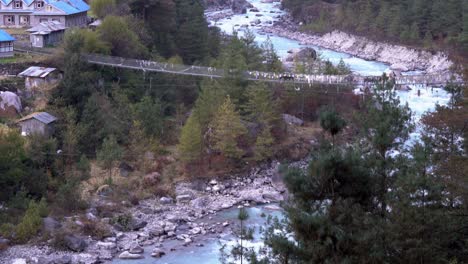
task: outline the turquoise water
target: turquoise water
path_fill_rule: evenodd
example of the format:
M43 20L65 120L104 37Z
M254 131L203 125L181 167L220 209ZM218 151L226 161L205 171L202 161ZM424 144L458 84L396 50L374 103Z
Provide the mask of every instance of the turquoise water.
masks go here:
M167 255L166 255L159 259L151 257L151 252L154 246L145 247L145 259L133 260L125 260L115 259L112 263L121 264L205 264L212 264L219 263L219 256L221 243L230 245L236 242L230 234L222 234L220 239L214 236L203 238L195 237L194 241L189 247L179 247L175 244L180 244L179 242L173 241L163 247ZM257 248L262 245L261 240L260 227L265 225L267 216L270 215L274 217L281 217L282 215L280 211L274 211L268 210L263 207L252 207L247 209L250 218L245 221L246 226L255 228L254 240L251 242L243 243L248 247L253 247ZM210 222L236 221L239 208L234 208L218 213ZM177 250L173 252L168 252L171 247L177 248ZM198 242L205 245L202 247L197 247ZM231 227L237 224L235 223L231 223ZM260 216L265 213L265 217Z
M322 58L336 64L342 59L349 65L352 71L362 75L380 75L384 72L389 69L389 65L374 61L368 61L352 56L348 54L326 49L311 45L302 45L297 41L272 35L268 36L261 33L260 32L260 26L250 26L251 22L259 18L264 23L268 21L276 21L275 17L284 13L285 12L279 9L279 3L261 3L260 0L250 0L249 2L261 12L252 12L248 9L247 14L235 15L228 19L224 19L210 23L219 27L226 33L231 34L235 29L241 37L244 29L241 25L249 25L249 28L256 34L256 39L260 44L266 41L268 37L269 37L272 42L275 49L280 57L286 57L288 50L306 47L311 47L315 49L320 53ZM256 14L261 14L261 17L257 17Z

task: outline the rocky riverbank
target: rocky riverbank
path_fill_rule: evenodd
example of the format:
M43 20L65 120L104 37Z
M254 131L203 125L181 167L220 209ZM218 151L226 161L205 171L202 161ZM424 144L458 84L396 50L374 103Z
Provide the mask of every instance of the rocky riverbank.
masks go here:
M132 216L131 231L123 231L121 226L112 222L112 216L102 212L102 206L110 208L116 205L102 197L96 198L94 206L87 211L86 216L87 220L94 223L108 226L111 232L102 239L97 240L79 233L69 235L63 240L70 251L60 251L50 246L50 241L37 242L32 245L21 245L13 246L0 253L0 262L20 264L27 263L95 263L110 262L113 258L130 259L139 259L144 258L144 251L150 250L152 257L159 258L167 254L171 254L190 246L202 246L206 238L231 232L232 221L217 222L215 218L216 214L223 210L240 206L250 206L281 202L285 196L285 189L279 178L278 171L279 162L273 162L271 165L253 169L246 175L235 175L222 180L196 180L189 182L181 182L176 185L175 198L167 197L156 198L142 201L136 206L128 206L127 212ZM49 231L66 224L70 230L75 230L84 224L80 217L76 216L62 221L48 219ZM295 162L295 166L306 167L306 161ZM271 206L271 209L279 209L279 206Z
M433 54L427 51L418 50L408 47L372 41L363 37L356 36L339 31L333 31L322 36L309 34L299 31L299 26L293 23L289 15L282 17L272 25L263 25L262 32L266 34L279 36L298 41L303 45L313 45L345 53L368 60L373 60L390 64L392 70L407 71L423 71L427 73L439 73L448 72L453 64L449 59L447 55L441 52Z

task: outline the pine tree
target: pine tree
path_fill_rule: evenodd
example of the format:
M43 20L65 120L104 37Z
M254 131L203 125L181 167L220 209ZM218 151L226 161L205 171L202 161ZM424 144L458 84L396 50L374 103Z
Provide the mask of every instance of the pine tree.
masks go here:
M320 124L322 128L323 129L329 133L332 137L333 143L335 142L335 136L343 130L346 126L347 125L345 120L341 118L341 116L333 109L326 108L321 110L320 115Z
M203 145L202 138L202 133L200 125L197 119L196 115L192 114L187 120L181 131L180 139L179 142L178 149L180 156L183 161L190 162L195 161L200 159L202 152Z
M199 95L197 99L193 110L198 120L201 130L203 134L207 131L209 124L214 118L216 114L226 95L223 89L221 89L219 84L217 83L203 82L201 86L201 90Z
M414 127L411 121L411 112L408 106L400 106L400 102L396 93L393 89L393 83L388 81L381 84L377 84L374 94L367 102L368 111L362 117L363 135L372 149L368 156L370 167L374 167L376 174L374 175L378 187L381 215L384 216L387 212L387 194L389 186L389 178L391 171L395 169L396 164L394 158L390 155L390 151L394 149L400 149Z
M100 150L97 153L97 158L103 168L108 170L109 174L109 179L111 179L112 175L112 170L116 164L116 162L120 161L122 158L124 153L122 147L120 147L115 138L112 134L104 139L103 143Z
M263 54L262 53L264 63L265 71L270 72L278 72L282 71L282 63L275 50L270 38L268 36L267 39L261 46Z
M235 110L235 106L231 101L228 95L220 107L214 119L211 124L212 131L213 149L223 153L226 157L237 159L243 156L243 151L237 145L237 140L239 137L247 132L246 129L242 123L239 113Z
M274 143L274 139L271 133L271 129L270 126L266 126L264 127L263 127L262 131L257 137L255 144L255 160L260 161L264 160L272 156L273 154L272 149L271 149Z
M201 1L197 0L176 0L177 14L176 23L177 21L177 33L175 37L178 52L186 64L192 64L197 61L200 62L208 56L208 26L204 14L204 10Z

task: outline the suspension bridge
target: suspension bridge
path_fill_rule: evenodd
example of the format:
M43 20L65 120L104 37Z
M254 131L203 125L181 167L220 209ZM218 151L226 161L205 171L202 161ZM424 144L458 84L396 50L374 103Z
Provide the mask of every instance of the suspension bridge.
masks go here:
M173 64L169 63L109 56L97 54L83 54L83 57L88 63L97 65L128 69L139 70L145 72L156 72L180 75L197 76L209 78L223 78L236 72L230 70L226 71L218 68L192 65ZM299 84L318 84L367 86L383 81L383 76L365 76L353 74L345 75L324 75L284 73L279 73L255 71L246 71L241 73L241 76L247 80L254 81ZM430 86L443 86L449 83L464 84L464 80L460 77L449 73L443 73L439 74L409 75L389 76L397 86L411 85ZM22 46L14 48L21 52L33 52L43 54L50 55L52 51Z

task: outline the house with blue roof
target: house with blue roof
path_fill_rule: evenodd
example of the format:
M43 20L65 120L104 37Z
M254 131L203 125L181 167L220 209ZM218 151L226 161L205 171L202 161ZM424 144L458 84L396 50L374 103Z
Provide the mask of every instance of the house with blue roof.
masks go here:
M0 29L0 58L8 57L12 57L14 54L13 49L15 38L14 38L6 32Z
M0 27L32 27L37 25L42 22L56 21L62 24L66 27L75 27L86 26L88 21L87 13L89 9L89 5L82 0L0 0Z

